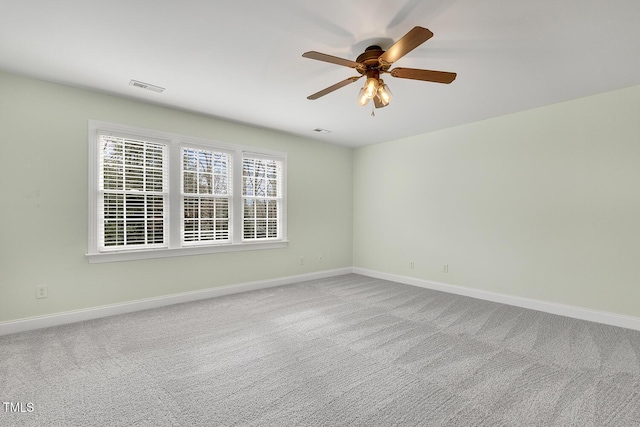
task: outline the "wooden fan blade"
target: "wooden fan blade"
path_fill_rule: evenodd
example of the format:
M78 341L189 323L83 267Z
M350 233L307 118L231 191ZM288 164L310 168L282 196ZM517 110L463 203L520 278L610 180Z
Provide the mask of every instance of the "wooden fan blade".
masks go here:
M434 35L430 30L422 27L416 26L379 57L380 64L392 64L405 55L426 41Z
M334 91L354 82L361 78L363 76L354 76L356 77L351 77L333 85L307 97L307 99L312 100L317 99Z
M310 51L303 54L302 56L306 58L317 60L330 63L344 66L352 68L361 68L362 65L354 61L349 60L314 51Z
M393 77L425 81L448 84L454 81L457 75L456 73L450 72L428 70L407 68L395 68L390 71L390 73Z

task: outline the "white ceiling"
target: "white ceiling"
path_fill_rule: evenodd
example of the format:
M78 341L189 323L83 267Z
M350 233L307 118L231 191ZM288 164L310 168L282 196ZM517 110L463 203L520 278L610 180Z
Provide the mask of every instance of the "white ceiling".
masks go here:
M282 131L327 142L354 147L391 140L585 96L640 84L640 0L275 0L0 0L0 69L37 78L95 90ZM356 74L352 69L300 57L310 49L353 60L368 46L376 43L385 49L416 25L431 29L434 37L398 61L395 66L458 72L457 80L447 85L387 77L386 81L395 96L391 104L371 117L371 106L361 107L355 102L363 79L313 102L305 97ZM129 86L131 78L167 88L160 94ZM313 132L316 127L333 131L326 135Z

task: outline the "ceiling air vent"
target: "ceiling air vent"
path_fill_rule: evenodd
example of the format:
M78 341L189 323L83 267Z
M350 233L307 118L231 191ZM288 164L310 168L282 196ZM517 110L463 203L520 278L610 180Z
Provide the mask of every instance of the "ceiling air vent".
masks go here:
M156 92L161 93L165 90L165 88L135 80L131 80L129 84L136 87Z

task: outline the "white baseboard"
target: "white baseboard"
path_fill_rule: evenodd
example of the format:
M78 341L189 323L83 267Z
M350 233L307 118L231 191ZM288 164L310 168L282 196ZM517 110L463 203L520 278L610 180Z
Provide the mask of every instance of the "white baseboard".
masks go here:
M430 289L500 303L578 319L636 330L640 330L640 318L612 313L599 311L568 305L521 297L513 296L482 290L403 276L355 267L352 272L362 275Z
M116 304L102 306L22 319L0 323L0 336L20 332L89 320L176 304L254 290L290 284L308 280L319 279L352 273L352 267L341 269L329 270L312 273L244 283L205 289Z
M46 315L5 322L0 322L0 336L20 332L94 319L192 301L295 283L303 281L325 278L352 273L464 296L565 316L578 319L636 330L640 330L640 318L521 297L513 296L438 282L387 273L355 267L346 268L244 283L205 289L134 301Z

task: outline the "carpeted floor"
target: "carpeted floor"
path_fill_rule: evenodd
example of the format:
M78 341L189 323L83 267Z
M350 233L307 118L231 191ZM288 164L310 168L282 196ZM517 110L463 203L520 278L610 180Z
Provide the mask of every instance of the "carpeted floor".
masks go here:
M0 426L351 426L533 426L640 426L640 332L612 327L355 275L346 275L57 327L0 337L0 401L32 404L32 411L13 413L0 405Z

